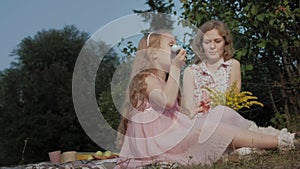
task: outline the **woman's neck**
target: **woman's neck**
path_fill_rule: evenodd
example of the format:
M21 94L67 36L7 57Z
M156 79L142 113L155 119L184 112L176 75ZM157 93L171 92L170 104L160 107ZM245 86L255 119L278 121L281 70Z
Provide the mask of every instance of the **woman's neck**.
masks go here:
M214 73L218 68L224 61L224 58L220 58L219 60L206 60L204 61L208 70L210 73Z

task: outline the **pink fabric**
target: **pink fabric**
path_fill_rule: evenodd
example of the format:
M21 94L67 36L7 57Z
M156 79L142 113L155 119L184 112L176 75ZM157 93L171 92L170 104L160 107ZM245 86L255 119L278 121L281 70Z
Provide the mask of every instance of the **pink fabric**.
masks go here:
M149 164L162 161L167 162L177 162L183 165L206 164L210 164L220 158L227 148L236 134L250 127L250 122L231 109L223 106L218 106L202 117L191 119L187 116L177 111L166 111L153 121L145 123L130 122L127 129L127 133L120 153L120 157L115 168L135 168ZM157 112L151 108L148 108L147 110L138 114L134 118L140 118L152 116L157 116ZM219 117L221 115L220 121L216 124L215 120L208 117L209 113ZM208 131L212 134L207 135L200 131ZM203 142L198 141L202 138Z
M187 116L179 112L178 104L175 104L173 108L165 110L161 112L156 111L149 103L147 107L143 112L140 112L131 117L120 153L120 157L115 168L137 168L149 164L164 161L162 162L178 163L186 165L211 164L220 158L228 147L235 135L244 129L248 129L251 124L250 121L246 120L235 111L225 106L218 106L212 109L206 114L191 119ZM220 87L225 87L225 81L223 85L218 86Z
M187 116L177 111L166 111L153 121L145 123L140 123L132 122L128 123L127 134L124 141L117 164L115 168L135 168L156 162L164 161L165 162L176 162L183 165L202 164L210 164L220 158L228 146L231 142L235 135L239 133L241 129L247 129L250 125L249 121L243 118L237 113L231 109L223 106L218 106L209 112L211 114L220 114L222 115L217 125L214 120L207 118L208 114L205 114L204 116L191 119ZM152 116L152 115L157 116L155 110L150 108L145 111L140 113L133 118L140 118ZM208 131L212 134L206 135L201 135L201 130ZM198 142L203 137L204 142Z

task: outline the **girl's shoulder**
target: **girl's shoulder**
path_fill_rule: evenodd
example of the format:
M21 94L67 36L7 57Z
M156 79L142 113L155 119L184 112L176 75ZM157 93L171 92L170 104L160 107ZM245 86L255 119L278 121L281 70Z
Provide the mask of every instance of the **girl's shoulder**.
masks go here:
M150 73L145 79L145 81L148 86L160 84L161 85L165 83L163 80L156 75L152 73Z
M152 73L151 73L145 77L145 79L146 81L151 80L158 81L159 80L158 76Z

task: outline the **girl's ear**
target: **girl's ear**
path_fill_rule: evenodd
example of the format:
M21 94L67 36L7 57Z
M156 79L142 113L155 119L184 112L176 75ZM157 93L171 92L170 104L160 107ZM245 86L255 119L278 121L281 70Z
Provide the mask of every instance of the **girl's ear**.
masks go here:
M158 57L158 55L156 51L152 50L151 53L151 59L155 61Z
M157 54L156 54L152 56L153 66L155 66L159 65L158 60L159 62Z

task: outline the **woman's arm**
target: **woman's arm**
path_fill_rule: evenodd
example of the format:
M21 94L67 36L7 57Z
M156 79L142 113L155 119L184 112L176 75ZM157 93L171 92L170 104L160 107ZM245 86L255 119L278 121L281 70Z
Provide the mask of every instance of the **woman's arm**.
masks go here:
M232 68L230 78L230 85L233 85L234 82L236 82L237 87L239 93L241 89L241 82L242 84L241 75L240 63L239 61L235 59L231 59L232 61Z
M183 81L182 94L182 102L181 100L182 113L189 115L190 117L194 117L195 114L196 116L199 107L200 106L196 104L194 96L195 85L194 78L193 74L189 66L184 71Z

